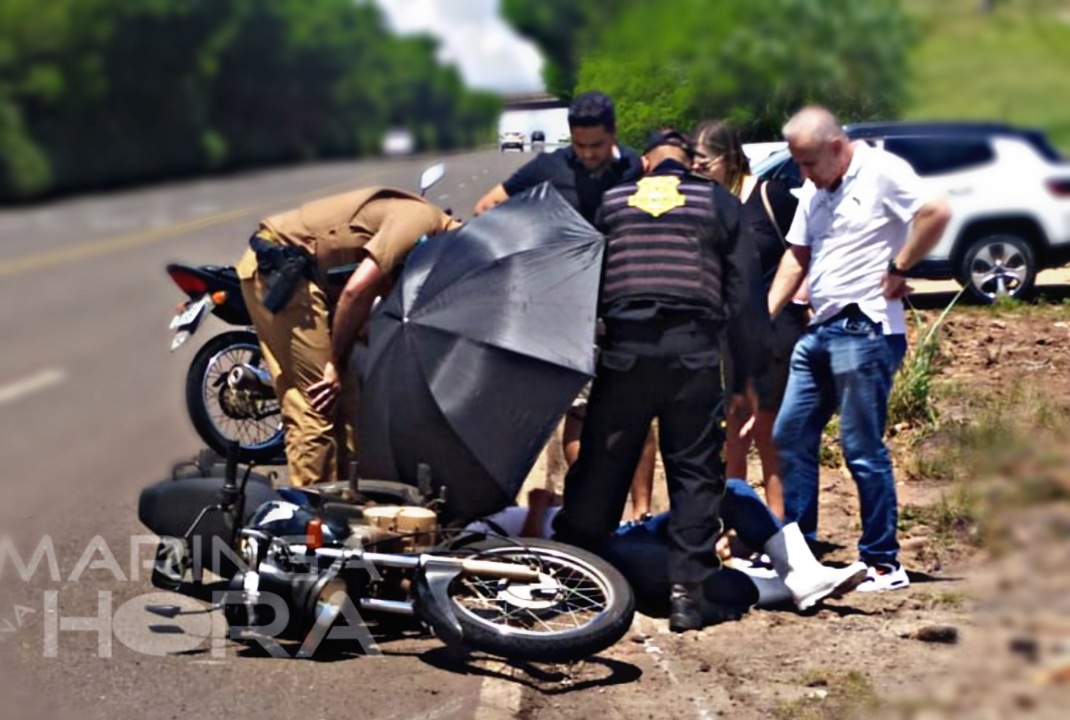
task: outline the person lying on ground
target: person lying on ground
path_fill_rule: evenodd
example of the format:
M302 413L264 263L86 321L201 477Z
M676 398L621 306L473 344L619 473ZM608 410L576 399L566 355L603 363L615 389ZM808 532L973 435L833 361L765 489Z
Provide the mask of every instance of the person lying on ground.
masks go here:
M707 619L708 624L738 618L752 606L768 607L791 601L800 612L807 610L826 598L840 596L852 590L866 578L867 567L861 562L843 568L824 566L815 558L796 524L783 525L745 481L729 479L721 511L725 530L734 530L746 546L763 551L768 557L773 570L744 562L735 562L710 576L703 587L715 615ZM662 513L647 521L621 526L597 552L624 574L634 589L640 609L652 615L666 614L668 607L670 584L666 569L668 549L667 526L669 513ZM528 494L528 507L512 506L468 525L469 531L513 537L552 537L553 521L561 506L561 497L549 490L535 489Z

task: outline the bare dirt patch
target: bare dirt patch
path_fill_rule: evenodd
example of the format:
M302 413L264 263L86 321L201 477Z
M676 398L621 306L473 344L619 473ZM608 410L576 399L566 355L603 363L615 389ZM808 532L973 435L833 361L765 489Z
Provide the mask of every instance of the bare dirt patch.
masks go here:
M936 423L899 426L890 432L898 479L902 559L913 579L909 589L883 594L852 594L804 616L789 610L753 610L744 619L683 636L669 635L664 619L639 617L631 635L597 660L562 669L562 675L543 683L524 681L523 717L666 717L801 718L901 717L906 718L1065 718L1070 701L1070 442L1070 304L1049 303L1033 306L957 307L945 321L931 394ZM848 472L832 458L822 473L820 536L830 544L826 562L853 562L859 529L856 492ZM924 326L939 316L939 304L919 312ZM750 477L760 477L755 461Z

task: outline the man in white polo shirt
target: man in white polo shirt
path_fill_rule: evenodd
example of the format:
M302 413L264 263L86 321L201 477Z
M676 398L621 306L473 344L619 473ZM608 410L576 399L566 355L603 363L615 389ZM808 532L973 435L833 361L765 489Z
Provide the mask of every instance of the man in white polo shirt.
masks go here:
M951 214L945 199L927 197L915 172L903 159L862 142L851 142L834 116L822 107L807 107L791 118L782 131L806 182L800 193L800 202L787 239L791 248L784 256L769 295L770 315L779 314L806 276L814 314L809 327L796 346L790 362L790 377L773 432L782 463L786 523L796 522L805 536L815 537L818 511L818 464L821 432L835 411L840 413L841 442L847 465L858 488L862 523L859 558L869 566L869 576L858 589L876 591L906 587L910 581L898 560L897 501L891 461L884 440L888 398L894 376L906 350L903 298L909 290L903 274L929 253L944 231ZM801 534L788 542L806 542Z

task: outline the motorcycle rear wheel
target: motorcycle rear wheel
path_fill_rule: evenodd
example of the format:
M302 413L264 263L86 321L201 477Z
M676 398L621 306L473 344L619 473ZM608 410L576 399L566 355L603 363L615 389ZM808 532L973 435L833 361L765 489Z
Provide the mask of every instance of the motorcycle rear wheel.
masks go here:
M238 461L244 463L270 464L285 460L284 437L278 399L260 400L257 417L248 417L228 406L224 393L230 392L226 386L226 376L233 367L245 363L260 363L261 353L256 333L242 330L222 333L212 338L199 349L190 365L186 381L186 399L189 415L198 434L210 448L221 456L226 457L228 443L233 440L239 441Z
M634 614L634 595L626 579L610 564L589 552L564 544L546 540L524 538L519 540L489 539L469 546L480 559L524 564L538 568L542 580L534 584L477 576L459 576L449 586L454 613L462 627L465 646L506 658L542 662L572 662L591 656L613 645L629 630Z

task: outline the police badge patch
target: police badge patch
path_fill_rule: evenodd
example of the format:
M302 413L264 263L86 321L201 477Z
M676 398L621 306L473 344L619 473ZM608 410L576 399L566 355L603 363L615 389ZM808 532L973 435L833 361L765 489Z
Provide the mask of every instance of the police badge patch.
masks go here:
M686 197L678 190L681 180L674 176L653 176L641 179L637 183L637 191L628 198L628 205L643 211L654 217L658 217L678 207L686 206Z

